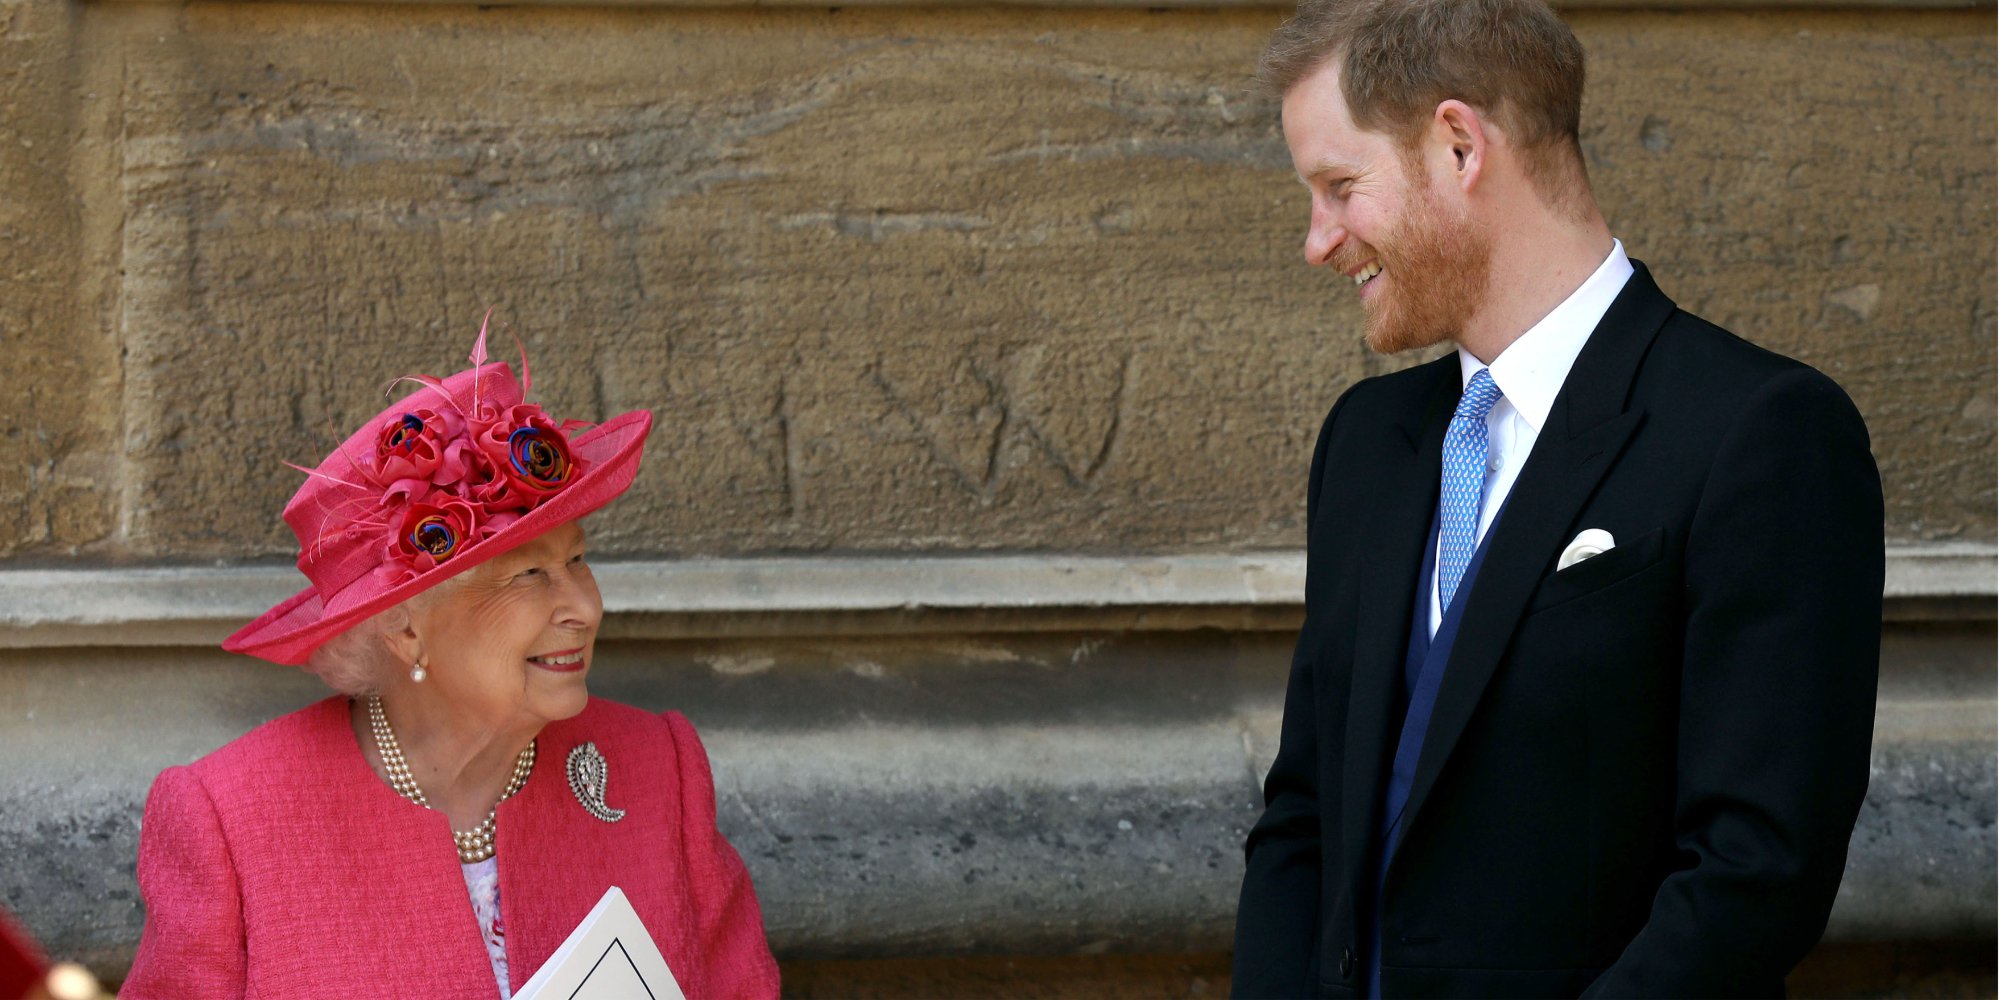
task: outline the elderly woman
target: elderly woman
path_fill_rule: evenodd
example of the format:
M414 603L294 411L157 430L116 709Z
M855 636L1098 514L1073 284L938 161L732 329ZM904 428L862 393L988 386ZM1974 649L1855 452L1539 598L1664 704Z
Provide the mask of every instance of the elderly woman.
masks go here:
M423 387L370 421L315 468L283 514L300 541L299 566L313 584L230 637L224 648L314 671L342 694L268 723L190 765L165 769L154 784L144 815L138 870L148 920L123 997L506 997L527 981L614 884L629 898L688 998L777 996L778 976L746 869L717 830L709 761L688 721L589 698L586 685L603 606L588 564L580 519L623 492L633 479L652 417L640 410L592 427L557 423L529 404L508 365L486 362L483 330L469 370L445 379L417 378Z

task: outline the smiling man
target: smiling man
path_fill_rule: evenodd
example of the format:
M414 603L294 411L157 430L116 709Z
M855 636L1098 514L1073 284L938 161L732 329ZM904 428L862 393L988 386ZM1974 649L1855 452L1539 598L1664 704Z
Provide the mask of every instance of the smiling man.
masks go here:
M1584 54L1569 29L1539 0L1308 0L1272 37L1260 74L1281 103L1285 138L1312 205L1304 254L1361 299L1367 343L1383 353L1454 343L1446 358L1352 386L1324 420L1310 469L1307 602L1262 816L1250 834L1237 929L1234 988L1237 996L1771 996L1824 930L1867 779L1883 581L1882 495L1865 428L1850 400L1825 376L1680 311L1610 232L1592 197L1578 138Z

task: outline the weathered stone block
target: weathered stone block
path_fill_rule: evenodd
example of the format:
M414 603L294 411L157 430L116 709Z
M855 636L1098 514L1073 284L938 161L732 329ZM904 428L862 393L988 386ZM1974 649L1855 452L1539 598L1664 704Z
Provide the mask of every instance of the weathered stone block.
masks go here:
M90 6L90 64L119 67L83 117L117 115L118 156L107 177L81 169L80 188L116 192L116 253L86 261L116 300L123 375L115 396L48 419L55 434L122 425L122 456L70 445L73 465L115 470L120 506L60 532L87 545L114 513L126 528L100 551L147 558L276 557L292 547L273 515L298 481L278 460L312 460L380 401L392 376L455 368L488 304L539 360L539 395L561 416L651 407L659 414L653 456L631 496L599 519L604 551L662 554L1016 548L1128 551L1296 545L1309 440L1328 405L1354 379L1406 363L1365 353L1348 289L1297 263L1305 212L1267 101L1248 92L1247 70L1278 11L598 10L196 4L183 7ZM1594 64L1584 138L1616 230L1685 303L1749 337L1822 365L1848 386L1872 422L1889 490L1892 538L1993 536L1993 21L1991 11L1904 14L1571 12ZM21 532L23 551L63 551L54 527ZM56 487L34 486L29 506L62 507Z
M1685 307L1754 341L1821 367L1845 387L1868 420L1885 487L1889 535L1898 538L1991 537L1994 527L1994 217L1994 116L1972 112L1992 102L1995 82L1991 11L1958 15L1844 14L1572 13L1592 63L1583 134L1595 182L1612 224Z
M61 0L0 0L0 281L7 290L0 300L0 431L0 559L24 552L63 554L104 543L115 531L118 476L115 430L119 410L117 347L103 323L106 311L88 305L78 292L88 268L93 220L71 182L71 164L96 148L75 93L81 80L79 7Z
M1165 52L1161 25L1137 17L808 13L803 15L399 11L393 29L367 10L189 7L175 35L130 38L127 271L135 323L130 454L147 487L130 512L138 554L277 554L290 546L269 516L297 480L277 459L311 457L381 401L374 389L402 370L455 366L483 305L498 301L542 362L542 393L561 414L655 407L655 454L632 497L602 520L600 538L616 549L694 552L782 548L1157 547L1257 542L1290 534L1301 467L1327 375L1361 360L1353 344L1301 345L1309 365L1278 365L1269 342L1236 331L1280 326L1281 305L1216 294L1219 287L1288 254L1239 233L1269 200L1273 125L1240 96L1242 43L1263 30L1259 18L1196 18L1240 43ZM1269 500L1241 517L1243 490Z

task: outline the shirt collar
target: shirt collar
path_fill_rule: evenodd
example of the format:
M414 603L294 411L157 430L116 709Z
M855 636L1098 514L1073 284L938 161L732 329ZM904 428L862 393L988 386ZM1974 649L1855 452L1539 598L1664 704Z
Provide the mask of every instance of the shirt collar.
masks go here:
M1463 386L1482 368L1486 368L1507 402L1539 433L1576 357L1635 269L1617 239L1606 259L1576 290L1505 349L1487 366L1462 348L1458 351Z

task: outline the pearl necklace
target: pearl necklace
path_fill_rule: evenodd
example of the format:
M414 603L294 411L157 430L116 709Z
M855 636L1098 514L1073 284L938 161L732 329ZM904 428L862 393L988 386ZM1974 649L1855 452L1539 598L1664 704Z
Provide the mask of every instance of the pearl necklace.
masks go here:
M373 738L392 788L406 799L426 808L431 808L424 793L414 778L397 740L389 725L380 697L372 694L368 700L368 711ZM471 864L486 860L495 854L494 838L497 804L477 827L468 831L451 831L462 863ZM503 802L519 791L531 774L536 758L536 744L532 740L517 757L510 780L499 801Z

